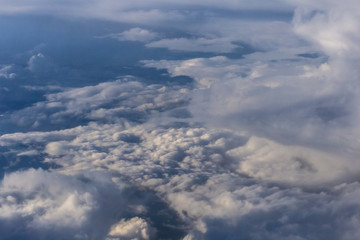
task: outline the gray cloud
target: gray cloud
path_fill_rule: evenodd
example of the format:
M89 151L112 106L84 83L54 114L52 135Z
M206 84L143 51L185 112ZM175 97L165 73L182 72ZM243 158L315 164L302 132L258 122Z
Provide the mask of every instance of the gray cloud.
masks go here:
M51 4L44 0L30 1L17 0L17 1L2 0L1 2L3 6L1 13L6 14L27 13L28 12L39 13L62 14L57 10L69 10L62 13L66 15L84 16L88 13L88 17L97 17L119 19L126 19L121 16L116 16L116 13L122 12L123 13L134 11L133 9L145 9L155 10L153 13L157 16L156 9L159 8L179 8L195 6L196 7L213 7L223 9L252 9L289 10L293 4L289 5L286 4L282 1L277 1L270 4L263 0L249 1L250 0L239 1L227 0L220 3L218 1L208 0L197 1L195 5L193 1L174 1L170 2L162 0L154 0L148 1L138 0L130 2L107 1L106 3L99 1L88 2L83 0L72 3L65 3L61 1L53 1Z
M232 52L237 46L227 39L220 39L222 38L215 39L211 39L201 38L195 39L178 38L174 39L163 39L146 44L147 47L160 48L166 48L170 50L180 51L201 52L212 52L223 53Z

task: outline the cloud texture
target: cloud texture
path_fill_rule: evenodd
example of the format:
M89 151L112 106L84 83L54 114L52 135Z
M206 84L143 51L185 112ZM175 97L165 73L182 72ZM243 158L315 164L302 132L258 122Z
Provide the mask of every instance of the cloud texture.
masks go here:
M0 90L2 101L0 105L0 163L2 178L0 188L0 230L4 239L168 239L199 240L203 239L300 240L336 239L353 240L360 238L358 227L360 221L359 150L358 72L359 4L351 0L340 2L329 0L315 2L291 0L272 3L261 1L200 1L195 4L190 1L133 1L129 2L101 1L64 3L57 1L6 1L0 1L2 18L12 22L28 13L35 19L46 16L54 20L54 25L74 34L59 41L49 37L44 44L33 36L23 48L13 46L0 61ZM85 29L74 24L82 21L93 26Z

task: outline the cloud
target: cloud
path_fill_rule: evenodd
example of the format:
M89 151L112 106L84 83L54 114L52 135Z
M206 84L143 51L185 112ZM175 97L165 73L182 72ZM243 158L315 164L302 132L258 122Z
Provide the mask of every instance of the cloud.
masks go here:
M104 172L95 171L87 172L77 172L73 175L69 175L58 172L30 169L24 171L18 171L5 175L0 186L0 227L4 239L20 238L33 239L45 238L60 239L68 238L75 239L87 239L91 238L102 239L152 239L159 234L166 236L169 229L165 226L159 228L159 232L155 232L153 225L158 226L159 216L156 210L165 211L170 215L172 211L160 206L161 200L142 190L136 190L136 186L129 187L123 183L115 175L111 180L111 176ZM177 221L176 216L162 217L169 221ZM148 205L159 205L155 211L148 209ZM136 215L146 218L150 223L141 218Z
M222 38L215 39L199 38L195 39L177 38L175 39L163 39L146 44L147 47L158 48L166 48L170 50L177 51L201 52L208 52L227 53L233 51L237 46L227 39L220 39Z
M12 66L10 65L6 65L4 66L0 66L0 78L8 79L12 79L17 75L10 70L12 70Z
M207 123L213 127L224 127L252 136L248 146L252 145L250 160L240 154L236 158L241 159L240 169L247 174L271 181L278 181L288 184L308 184L341 181L342 176L349 180L360 170L356 169L358 156L357 136L359 129L358 122L359 116L356 105L359 98L357 80L360 75L353 63L357 56L356 38L357 32L355 25L357 14L347 15L353 12L343 7L331 10L337 6L335 2L331 8L318 6L306 10L307 4L300 5L294 20L294 29L299 36L311 41L308 45L293 43L285 47L279 39L277 47L246 55L243 59L231 59L221 56L209 58L197 58L182 60L143 61L144 66L167 69L172 76L186 75L195 79L198 85L192 96L191 112L196 119ZM313 58L306 57L313 51L322 53ZM280 173L286 170L290 175ZM300 179L310 179L306 183ZM260 167L269 162L266 168ZM340 29L342 23L346 28Z
M162 0L152 0L150 1L138 0L130 2L106 1L106 3L99 1L94 1L90 2L82 0L70 4L59 1L55 1L50 4L43 0L33 0L29 1L19 0L15 1L3 0L1 2L3 6L1 13L6 14L27 13L25 12L60 14L56 9L67 10L69 11L64 15L70 15L81 16L87 13L89 17L100 16L105 17L106 12L109 16L107 17L114 17L116 12L120 12L131 9L153 9L162 8L169 9L176 7L181 8L194 6L209 7L224 9L247 9L245 10L254 9L287 10L291 7L282 1L277 1L272 4L270 4L263 0L249 1L250 0L240 1L227 0L220 3L218 1L210 0L203 0L199 1L195 4L191 1L179 1L179 0L170 2Z
M323 239L352 238L358 234L357 229L352 224L348 217L359 219L358 204L351 199L358 194L357 186L345 185L337 186L333 193L308 192L297 189L282 189L260 185L235 176L232 178L228 175L216 175L208 178L206 183L194 186L194 182L185 183L187 179L181 178L167 186L173 186L176 191L169 194L170 201L177 210L192 219L197 219L194 224L195 228L185 239L227 239L231 239L235 236L240 238L249 239ZM345 216L341 220L327 217L330 212ZM356 211L348 211L344 210L352 205ZM185 189L192 186L192 190L183 192L178 189ZM334 196L335 192L341 195Z
M58 170L64 174L100 171L117 183L124 179L140 187L154 191L165 200L169 207L160 212L165 215L170 214L173 208L183 221L177 222L175 217L168 218L171 232L175 229L186 229L179 235L188 239L231 239L234 235L249 239L326 239L350 239L358 234L356 223L359 218L359 205L356 201L359 187L357 182L337 185L317 185L307 191L304 183L315 183L320 175L311 175L318 167L316 157L325 154L296 147L283 146L268 140L238 135L233 131L192 126L180 127L165 125L155 117L153 121L129 125L92 123L88 125L60 131L46 132L16 133L1 136L0 144L15 149L20 143L30 149L34 146L41 146L38 151L48 154L45 161L55 163L63 166ZM118 218L114 217L101 232L110 239L124 238L155 239L160 234L165 234L158 224L156 229L161 232L151 236L155 221L165 224L160 215L153 216L149 212L155 201L145 202L122 190L121 196L115 195L108 199L120 207ZM96 215L102 213L105 219L109 219L111 215L106 215L99 199L98 191L108 194L116 189L104 184L97 185L102 181L89 175L85 178L73 176L62 176L67 180L56 180L57 184L69 181L68 185L63 184L58 188L65 192L58 196L64 196L74 188L80 193L88 192L95 204L88 208L84 203L80 209L89 209L81 213L85 220L67 232L80 237L91 236L88 230L89 226L95 227L91 213L98 211ZM28 176L16 172L14 180L5 181L13 184L20 178L37 186L37 181L30 181ZM135 207L118 204L119 200L133 204L141 203L143 207ZM300 186L295 188L288 185L267 184L271 181ZM54 199L54 204L61 200L45 194L42 199ZM57 179L57 173L41 173ZM127 214L121 212L121 206L127 206ZM23 192L22 187L16 187L14 192ZM53 180L47 180L50 189ZM324 177L329 177L324 167ZM326 160L323 165L331 168ZM49 191L46 187L39 194ZM60 229L62 225L56 225L55 229ZM88 89L82 93L88 96ZM70 202L76 206L76 199ZM337 215L332 219L331 214Z
M209 58L201 58L191 59L183 61L171 61L165 60L157 61L147 60L143 61L144 65L148 67L154 67L159 69L164 68L173 76L178 76L185 75L192 76L197 82L199 87L210 87L214 82L221 81L224 77L229 76L245 76L249 70L246 66L242 66L229 63L228 58L221 56ZM206 65L214 65L222 69L222 71L217 71L213 68ZM198 71L198 69L202 69L202 71Z
M66 154L67 150L68 150L65 142L63 142L59 141L61 142L52 142L48 144L47 145L45 151L47 154L57 156Z
M188 87L176 86L170 87L154 84L146 84L141 82L130 76L111 82L107 82L81 88L76 88L57 93L48 94L45 101L39 102L28 108L25 108L7 116L8 118L1 119L0 123L10 129L16 126L35 130L49 128L61 129L92 121L113 122L113 121L120 122L125 119L135 122L144 122L152 112L162 111L184 106L188 104L189 99L187 95Z
M260 1L199 1L195 7L191 1L173 1L91 2L79 1L65 5L61 2L20 1L3 1L2 13L28 13L72 16L135 23L138 28L132 28L112 37L145 43L150 48L163 48L185 52L181 59L174 59L177 55L166 56L163 60L142 60L145 67L167 70L170 76L189 76L195 80L195 84L180 84L162 81L167 71L158 71L156 76L148 76L144 69L134 67L133 76L118 77L114 80L101 75L103 68L98 68L102 83L87 82L81 86L69 88L59 87L43 92L44 98L27 105L5 111L0 120L1 130L10 132L0 136L1 169L6 172L0 186L0 229L5 239L19 238L84 239L231 239L336 239L354 240L359 237L360 214L358 173L359 135L357 44L357 4L349 0L343 5L334 1L305 2L291 1L297 8L292 26L286 17L259 18L259 10L283 9L288 10L293 7ZM69 68L57 63L62 58L54 58L41 49L28 54L20 72L11 62L1 66L1 84L28 79L28 89L48 89L44 84L49 79L61 80ZM232 55L239 41L249 43L261 50ZM253 17L239 18L229 14L247 8L257 9ZM196 52L226 55L206 58ZM4 85L0 91L14 93L14 89ZM33 170L30 165L39 165L49 170ZM85 72L97 64L84 65ZM12 72L16 74L10 82Z
M346 54L346 57L354 56L354 52L358 52L359 48L357 43L359 39L358 22L359 17L358 10L359 6L355 2L350 0L340 4L335 1L326 2L327 4L320 2L315 4L307 3L297 3L299 6L294 19L295 31L306 39L311 41L319 46L328 54L335 57L345 57L344 54ZM311 32L316 34L310 34Z
M239 162L238 172L247 174L252 177L262 179L287 185L296 185L312 187L313 186L319 187L331 183L341 182L352 177L350 175L356 175L360 170L355 166L356 159L350 158L345 158L337 153L329 153L313 149L300 146L290 146L282 145L266 139L261 139L253 136L246 145L229 151L228 154L237 159L241 159Z
M40 78L50 79L57 75L57 73L59 70L55 63L49 58L45 56L41 53L39 53L30 57L29 61L28 62L28 70L36 76Z
M87 172L91 169L112 169L103 173L108 174L112 172L144 187L153 189L164 198L167 202L189 225L187 239L215 239L220 236L230 240L234 235L250 239L287 239L296 237L300 239L316 239L333 238L350 239L358 234L355 222L359 220L359 205L356 200L359 193L358 183L344 184L308 191L296 188L271 185L232 171L238 159L231 152L239 153L239 149L248 147L256 140L251 140L246 143L246 139L229 132L219 131L202 128L156 128L152 125L147 125L148 129L143 125L122 129L118 126L94 125L76 129L76 138L67 141L68 149L62 156L50 156L54 162L65 164L62 172ZM106 233L109 239L128 238L151 239L152 222L159 218L159 214L148 222L143 215L151 202L145 205L145 209L127 207L134 217L121 219L108 225ZM61 191L71 192L74 187L80 193L87 191L98 204L97 191L92 190L95 184L100 190L99 179L89 176L83 182L82 178L65 177L72 184L60 186ZM25 143L25 139L31 137L29 133L4 135L1 139L9 144L13 141ZM38 141L50 142L50 133L33 133L30 141L32 145ZM51 133L63 137L74 134L72 129ZM136 204L138 200L123 192L122 198ZM88 233L84 225L74 226L78 234L82 228L83 236ZM28 184L30 178L20 173L15 173L23 182ZM124 135L140 136L140 141L129 141ZM14 180L8 178L5 182L17 186L21 186ZM58 185L64 181L59 180L46 180L50 187L53 181ZM337 218L328 217L332 212ZM31 181L36 187L38 181ZM181 225L176 225L172 228L184 227ZM120 198L110 198L118 202ZM90 226L94 226L89 216ZM112 181L119 182L115 176ZM62 192L61 196L65 198L66 194ZM109 187L105 187L107 195ZM51 176L55 174L42 173ZM45 194L44 199L50 198ZM163 214L171 211L167 209ZM177 224L170 220L170 224ZM296 152L290 149L291 154Z
M0 225L5 239L12 237L29 237L36 240L38 236L51 236L57 239L64 238L76 238L82 235L81 239L85 239L88 233L94 236L102 232L98 232L102 227L90 231L93 219L95 213L99 214L99 207L102 211L98 217L103 218L101 214L107 214L103 201L100 194L102 190L98 190L95 185L101 184L101 179L94 185L87 183L79 178L40 170L28 169L30 170L11 173L5 176L1 184L1 191L0 200L1 204ZM111 183L104 183L104 187L111 187ZM107 204L112 204L110 200ZM17 223L12 226L12 222ZM9 227L6 231L3 230Z
M142 219L137 217L128 220L127 221L123 220L116 224L112 226L110 231L108 235L108 239L132 239L145 240L149 240L150 238L151 229L145 220Z
M131 41L148 42L158 37L158 34L154 32L148 31L150 30L139 28L133 28L122 32L118 34L112 34L107 36L110 37L115 38L121 41Z

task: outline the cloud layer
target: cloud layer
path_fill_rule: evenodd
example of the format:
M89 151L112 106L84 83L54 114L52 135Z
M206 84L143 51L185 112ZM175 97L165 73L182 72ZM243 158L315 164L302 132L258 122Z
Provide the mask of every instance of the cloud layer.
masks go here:
M269 2L261 1L174 1L89 2L79 1L72 3L37 1L0 1L2 17L7 21L24 23L24 14L29 14L38 27L37 18L54 20L53 26L67 33L49 37L54 32L45 27L44 37L31 37L24 46L13 46L10 40L23 34L5 35L4 46L12 46L5 56L0 58L0 163L2 179L0 186L0 231L4 239L175 239L191 240L212 239L292 240L333 239L355 240L360 237L358 227L360 220L359 149L358 72L359 4L351 0L339 3L331 0L314 2L293 0Z

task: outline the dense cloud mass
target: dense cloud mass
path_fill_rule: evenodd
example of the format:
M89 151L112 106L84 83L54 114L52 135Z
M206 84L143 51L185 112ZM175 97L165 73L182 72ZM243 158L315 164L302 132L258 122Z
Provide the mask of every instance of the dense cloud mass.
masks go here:
M199 1L195 4L191 1L78 1L65 3L61 1L0 1L0 28L4 34L0 42L0 239L125 239L150 240L154 239L209 240L217 239L282 240L355 240L360 238L359 136L360 132L358 103L360 99L358 81L360 75L357 65L359 58L359 3L351 0L341 1L323 0L315 2L291 0L275 1Z

